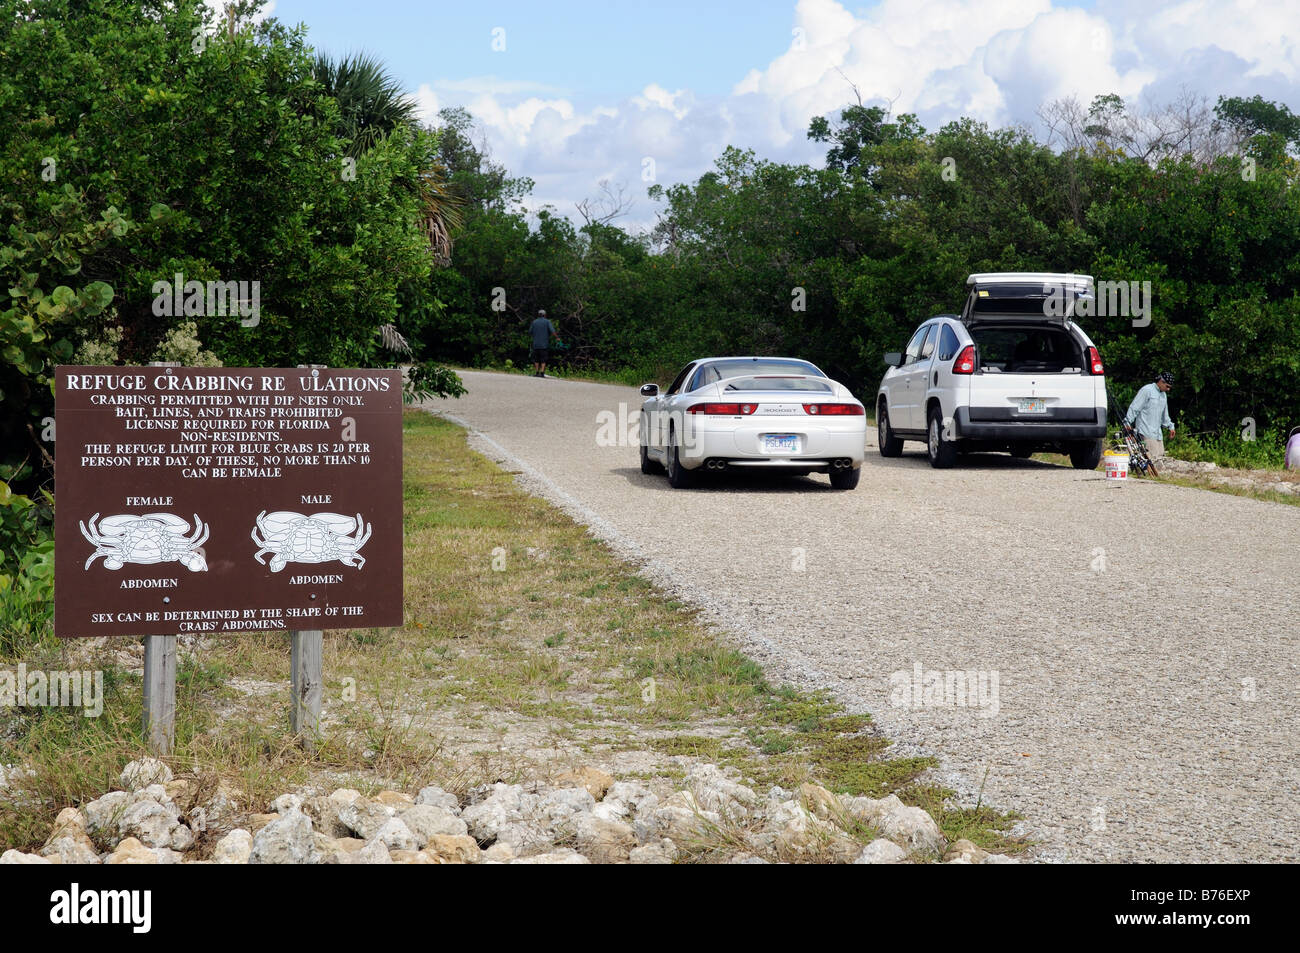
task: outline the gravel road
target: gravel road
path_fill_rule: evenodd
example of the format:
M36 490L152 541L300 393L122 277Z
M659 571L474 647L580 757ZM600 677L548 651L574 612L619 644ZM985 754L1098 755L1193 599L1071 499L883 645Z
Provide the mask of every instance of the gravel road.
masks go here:
M930 469L920 444L909 443L902 459L879 458L872 433L858 489L831 491L826 477L733 479L682 492L639 472L634 427L641 400L633 388L474 372L463 374L469 395L428 405L476 430L475 447L519 470L524 486L559 503L634 560L652 579L697 604L777 681L829 690L853 712L869 712L895 742L894 753L934 753L942 763L937 775L972 804L982 784L984 802L1021 812L1046 861L1295 861L1300 855L1300 774L1296 725L1300 686L1300 509L1181 487L1136 483L1114 489L1098 474L997 455L976 455L948 472ZM949 671L978 673L972 696L934 687ZM627 424L600 429L602 411Z

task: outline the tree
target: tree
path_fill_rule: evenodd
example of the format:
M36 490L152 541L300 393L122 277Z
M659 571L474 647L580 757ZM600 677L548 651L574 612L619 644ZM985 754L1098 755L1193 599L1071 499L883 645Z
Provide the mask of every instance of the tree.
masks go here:
M525 196L531 192L534 182L526 177L511 178L504 167L492 161L485 141L481 137L477 145L474 139L474 119L464 107L445 107L438 112L439 123L437 127L440 159L450 178L453 188L462 199L469 215L490 210L514 211Z
M1265 100L1257 94L1250 98L1220 96L1214 110L1217 120L1230 130L1237 148L1270 165L1278 165L1285 158L1288 145L1300 149L1300 117L1294 114L1284 105Z
M1141 160L1152 164L1166 157L1190 156L1196 162L1207 163L1232 151L1233 145L1221 124L1216 122L1208 98L1185 89L1169 103L1140 112L1115 93L1095 96L1086 113L1074 98L1060 99L1041 107L1038 114L1047 131L1046 145L1089 155Z
M914 114L901 114L896 122L887 122L891 111L885 106L863 106L860 101L841 110L839 124L833 127L826 117L813 117L807 135L812 141L833 143L826 156L826 167L846 172L858 168L866 170L867 164L862 162L864 151L889 141L914 139L923 132Z
M48 468L29 469L52 449L40 439L42 419L52 415L51 367L91 356L98 362L147 361L182 324L192 321L202 344L227 364L363 366L392 362L378 330L396 319L400 303L420 306L429 294L431 258L427 229L436 136L409 123L398 124L353 158L335 132L343 121L337 100L323 93L301 30L289 30L274 20L247 22L257 3L239 4L234 18L215 29L201 0L0 0L0 210L10 227L0 239L0 337L5 353L0 431L4 436L3 481L31 493L50 477ZM179 272L185 281L256 281L261 305L255 318L230 313L176 314L159 306L156 282L168 288Z
M317 54L313 64L313 76L327 95L335 99L339 107L335 130L336 135L347 144L347 154L355 158L398 127L412 124L415 119L416 103L386 71L378 60L363 53L336 59L324 54Z

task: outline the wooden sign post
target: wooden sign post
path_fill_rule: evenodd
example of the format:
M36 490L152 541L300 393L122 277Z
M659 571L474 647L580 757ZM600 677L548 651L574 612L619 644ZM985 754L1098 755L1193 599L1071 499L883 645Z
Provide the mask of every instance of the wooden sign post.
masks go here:
M310 744L319 737L323 686L323 632L319 630L294 631L291 636L291 730Z
M309 745L313 745L320 735L320 720L323 691L323 632L319 630L291 632L291 702L290 719L291 731ZM324 369L327 365L298 365L299 370Z
M173 748L176 704L177 635L151 635L144 637L143 731L148 748L156 754L169 755Z
M143 697L142 702L143 735L149 749L155 754L166 756L172 753L175 737L177 635L148 635L143 637L144 649ZM151 362L150 367L178 367L180 362Z

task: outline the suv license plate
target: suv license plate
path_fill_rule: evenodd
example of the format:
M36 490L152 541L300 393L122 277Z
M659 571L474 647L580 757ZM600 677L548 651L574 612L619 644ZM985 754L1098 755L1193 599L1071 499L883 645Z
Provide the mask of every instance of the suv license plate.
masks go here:
M1046 414L1047 410L1045 399L1037 398L1032 399L1020 399L1018 402L1018 412L1022 414Z
M770 434L763 437L763 448L765 453L798 453L798 439L796 435L784 435Z

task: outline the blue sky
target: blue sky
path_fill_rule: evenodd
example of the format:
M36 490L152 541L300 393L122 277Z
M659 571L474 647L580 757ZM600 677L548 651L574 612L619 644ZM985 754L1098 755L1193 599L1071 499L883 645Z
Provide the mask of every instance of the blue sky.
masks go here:
M915 112L929 130L966 115L994 126L1040 127L1040 108L1070 98L1085 107L1099 93L1117 93L1141 111L1158 109L1181 97L1261 94L1300 112L1300 16L1293 0L882 0L867 4L826 0L699 0L422 3L405 0L277 0L270 13L285 22L306 22L310 43L335 55L364 50L378 56L419 102L423 117L434 122L438 108L457 104L469 108L494 159L537 182L529 207L547 204L570 216L576 201L596 194L605 180L639 197L625 224L651 225L655 206L644 197L647 184L692 181L709 168L726 145L744 146L774 161L819 163L824 150L805 138L810 118L835 112L852 101L852 82L867 102L890 103L896 112ZM493 50L494 28L504 29L505 50Z
M761 68L790 46L794 4L774 0L622 3L564 0L558 2L424 3L407 0L373 0L364 4L307 0L278 0L272 14L286 23L307 22L312 43L335 54L363 49L376 53L413 89L432 80L492 75L507 81L538 83L583 104L634 95L648 84L667 80L705 95L724 95L750 68ZM493 28L505 29L506 50L492 51Z

